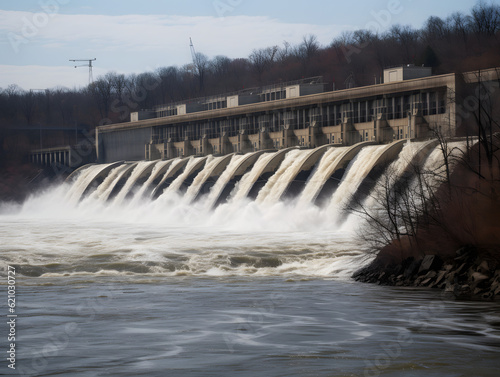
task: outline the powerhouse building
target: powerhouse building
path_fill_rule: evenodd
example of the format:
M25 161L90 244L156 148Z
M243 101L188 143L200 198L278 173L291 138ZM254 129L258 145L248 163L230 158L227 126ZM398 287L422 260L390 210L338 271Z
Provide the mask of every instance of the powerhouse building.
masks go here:
M351 145L363 141L385 143L407 138L424 138L429 136L429 128L434 126L445 127L452 136L456 128L457 86L457 74L432 75L430 67L401 66L384 70L384 83L342 90L326 91L320 77L311 78L272 86L160 106L151 110L132 113L130 122L101 126L96 129L96 146L98 162L106 163L124 160L151 160L214 154L242 153L299 146L314 148L326 144Z

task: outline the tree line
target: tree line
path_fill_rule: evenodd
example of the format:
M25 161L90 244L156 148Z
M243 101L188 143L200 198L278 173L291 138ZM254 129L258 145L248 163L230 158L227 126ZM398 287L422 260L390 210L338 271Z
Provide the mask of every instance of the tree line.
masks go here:
M193 62L180 67L174 66L160 68L155 71L129 75L110 72L96 79L92 84L80 89L71 89L60 87L44 90L24 90L14 84L0 90L0 162L17 150L19 156L27 150L40 146L47 147L74 143L82 132L92 133L97 125L128 121L130 112L142 109L150 109L157 105L189 99L314 76L323 76L328 90L345 88L348 80L358 86L373 84L381 81L383 69L389 66L407 64L432 66L435 74L465 71L497 66L500 59L500 5L479 1L468 14L456 12L444 19L432 15L419 30L407 25L393 25L388 31L381 33L363 29L344 32L326 46L322 46L315 35L305 35L300 43L294 45L285 41L280 45L254 49L246 58L231 59L225 56L208 57L201 53L196 53ZM61 129L59 134L53 129Z

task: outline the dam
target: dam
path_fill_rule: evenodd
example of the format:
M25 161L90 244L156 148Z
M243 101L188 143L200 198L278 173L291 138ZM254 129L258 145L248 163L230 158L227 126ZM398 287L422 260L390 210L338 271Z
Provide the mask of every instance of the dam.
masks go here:
M129 201L136 203L146 200L160 203L173 195L187 205L202 203L206 210L241 201L251 201L260 206L268 206L280 202L291 202L330 208L333 212L342 210L349 198L373 187L378 177L392 161L404 167L414 160L425 161L433 144L433 128L449 139L454 137L461 122L458 99L465 83L473 85L479 81L498 82L497 69L483 70L480 77L473 72L432 76L430 68L404 66L386 69L384 73L384 84L326 92L319 77L224 95L159 106L152 110L132 113L130 122L101 126L96 129L97 163L80 168L66 180L73 185L66 196L74 203L94 199L117 206Z
M263 208L282 202L299 207L312 205L328 208L333 212L342 212L347 200L359 191L369 186L367 179L373 184L384 169L391 165L397 164L399 176L415 161L439 160L439 153L431 158L431 152L438 148L435 141L411 142L407 140L399 140L389 144L378 144L371 142L361 142L352 146L326 145L312 149L292 147L278 151L259 151L241 154L178 157L168 160L145 161L87 165L72 174L67 180L70 185L65 198L75 204L97 201L109 206L137 205L147 202L162 206L170 202L181 202L184 206L192 207L207 213L222 205L231 206L252 202Z
M95 128L95 136L87 135L83 143L73 146L32 150L30 161L43 166L66 167L70 172L87 163L112 163L120 161L151 161L190 157L217 156L274 150L281 151L291 148L315 148L328 145L351 146L363 142L385 144L404 139L425 140L436 130L446 137L455 137L464 119L471 115L466 111L475 102L468 97L480 80L486 91L495 91L498 86L499 68L456 74L432 75L429 67L400 66L384 70L384 83L338 90L327 91L321 77L314 77L257 88L251 88L229 93L156 106L152 109L132 112L128 122L102 125Z
M19 307L23 309L23 354L19 361L29 375L92 374L100 364L113 375L225 375L229 369L247 376L266 375L276 370L277 375L333 374L332 365L342 375L379 375L378 363L388 368L381 374L399 375L434 370L436 376L497 375L499 364L498 339L499 303L450 300L437 291L357 284L351 280L352 273L371 262L375 255L365 237L367 221L348 210L358 203L377 212L376 194L379 183L390 189L416 167L435 176L443 175L443 149L425 133L435 123L455 132L459 104L448 97L455 95L457 77L447 75L411 79L367 87L292 96L292 89L260 102L244 104L222 98L194 111L181 104L138 115L131 122L100 127L97 131L98 159L77 169L63 184L50 187L20 204L0 203L1 268L14 265L20 290ZM40 151L36 158L44 163L67 161L70 156L58 151ZM462 139L449 140L447 154L460 153L468 146ZM380 102L380 113L372 110Z

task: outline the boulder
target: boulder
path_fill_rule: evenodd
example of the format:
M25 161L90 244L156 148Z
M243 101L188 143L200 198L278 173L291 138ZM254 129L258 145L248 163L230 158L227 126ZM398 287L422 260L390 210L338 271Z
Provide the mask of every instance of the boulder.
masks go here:
M442 267L442 262L440 258L436 255L426 255L423 259L419 268L418 273L419 275L424 274L431 270L437 270Z
M437 272L433 270L430 270L424 277L425 279L430 278L432 279L433 278L437 276Z
M482 274L489 274L490 272L490 270L488 262L485 260L478 266L477 271L480 272Z
M421 262L416 260L413 260L406 269L405 268L404 275L405 279L411 278L414 275L418 272L420 265Z
M435 284L438 285L444 278L447 273L447 271L445 270L441 270L443 271L440 271L436 279Z
M471 276L471 278L472 282L476 285L485 280L489 279L489 277L479 272L474 272Z
M428 278L424 280L423 280L420 285L423 286L427 286L432 280L432 278Z
M494 295L499 295L500 293L500 286L498 286L494 291Z

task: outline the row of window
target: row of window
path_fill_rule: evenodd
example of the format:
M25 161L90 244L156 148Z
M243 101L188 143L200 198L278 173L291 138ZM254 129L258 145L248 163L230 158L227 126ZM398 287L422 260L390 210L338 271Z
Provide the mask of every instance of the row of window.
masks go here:
M315 122L322 127L341 124L349 118L354 123L361 123L373 121L375 115L383 113L388 120L406 118L411 111L419 108L424 116L429 115L442 114L446 112L446 105L442 94L430 93L423 96L434 101L412 102L412 96L402 96L389 99L383 99L341 104L329 104L314 108L289 111L285 110L271 114L248 116L224 120L211 120L201 124L181 124L170 126L162 126L157 129L157 137L159 141L165 141L171 139L176 142L187 138L191 140L199 139L205 135L209 138L215 138L224 133L231 137L239 135L240 130L245 130L250 134L257 134L261 128L265 128L270 132L278 132L287 127L295 129L304 129L310 126L311 122ZM213 103L214 106L222 106L221 103ZM439 102L434 99L440 98Z
M355 131L349 134L352 142L371 141L376 140L377 134L376 129L369 130ZM337 134L337 139L334 133L325 134L327 144L342 143L344 136L344 132L342 132ZM402 139L408 137L408 131L407 126L397 129L393 136L394 139ZM297 145L306 147L311 146L311 136L300 136L297 141L298 141ZM285 146L285 139L281 138L276 138L272 139L274 149L279 149ZM232 144L232 152L241 152L241 147L240 143ZM223 151L217 145L213 145L211 153L216 154ZM256 141L252 143L254 151L259 150L261 146L259 142ZM202 148L194 147L194 154L198 155L203 153ZM176 148L177 156L183 156L184 148Z

